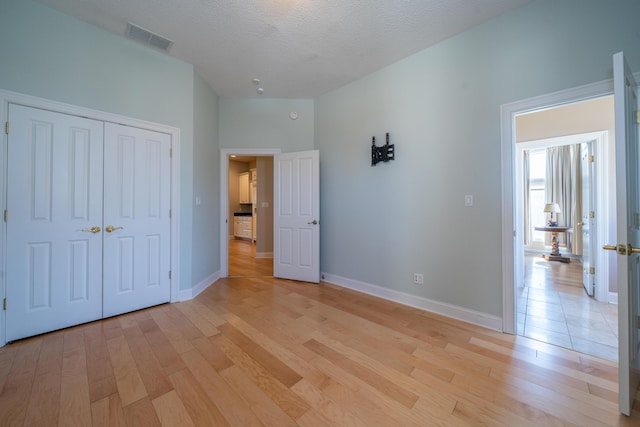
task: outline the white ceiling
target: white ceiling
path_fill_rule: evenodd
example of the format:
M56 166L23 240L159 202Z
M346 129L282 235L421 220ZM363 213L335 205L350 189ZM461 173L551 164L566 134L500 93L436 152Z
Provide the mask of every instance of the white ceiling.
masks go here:
M210 85L218 95L225 97L258 97L254 78L260 79L266 98L312 98L330 91L519 6L532 0L36 0L64 13L118 34L125 35L128 21L175 42L168 54L194 65L196 70Z

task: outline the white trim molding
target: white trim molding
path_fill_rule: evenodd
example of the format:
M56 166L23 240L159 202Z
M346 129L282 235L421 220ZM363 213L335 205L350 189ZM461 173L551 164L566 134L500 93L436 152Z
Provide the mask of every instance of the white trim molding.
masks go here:
M177 301L180 302L190 300L198 296L198 295L218 281L220 277L219 270L204 279L195 285L190 289L180 290L177 297Z
M322 281L367 294L408 306L416 308L487 328L498 331L502 331L502 319L496 316L440 302L398 291L359 281L327 273L321 273Z

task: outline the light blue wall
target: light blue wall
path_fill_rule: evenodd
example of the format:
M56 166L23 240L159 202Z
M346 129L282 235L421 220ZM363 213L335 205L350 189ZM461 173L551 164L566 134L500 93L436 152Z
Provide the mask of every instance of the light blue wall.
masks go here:
M220 269L218 252L220 235L217 202L219 198L218 148L281 148L284 152L317 148L321 151L322 245L322 271L495 315L501 316L500 130L499 106L506 103L611 77L611 54L624 49L634 70L640 70L639 32L640 2L633 0L539 0L314 100L260 99L217 99L192 66L61 14L29 0L1 0L0 11L0 88L174 126L181 129L181 287L186 290ZM381 144L387 131L397 149L397 160L371 168L369 159L371 135ZM419 288L411 283L413 272L424 272L426 284ZM475 206L463 208L464 194L473 194ZM289 120L289 111L298 111L299 120ZM203 200L200 207L193 206L196 194Z
M196 230L193 240L191 265L194 284L198 284L220 269L219 243L221 234L219 229L220 217L219 201L220 197L219 148L218 139L218 97L201 77L195 73L194 84L194 114L193 187L193 230ZM199 206L195 205L196 196L202 201Z
M183 289L192 287L191 260L193 212L192 205L194 165L193 155L194 139L194 75L193 66L62 14L30 0L1 0L0 10L0 88L21 93L177 127L181 129L181 221L180 225L181 247L181 265L180 282Z
M597 0L539 0L405 59L315 100L315 145L321 156L321 268L324 272L501 317L501 165L500 104L611 78L612 54L624 49L634 70L640 70L640 3L636 0L605 1ZM388 131L397 151L395 161L370 167L371 136L381 145ZM412 284L413 272L424 273L424 286ZM466 194L474 196L474 207L463 207Z
M219 135L221 148L281 148L283 152L308 150L313 148L314 122L314 102L310 99L238 99L220 98L220 131ZM291 111L297 111L299 116L297 120L291 120L289 116Z

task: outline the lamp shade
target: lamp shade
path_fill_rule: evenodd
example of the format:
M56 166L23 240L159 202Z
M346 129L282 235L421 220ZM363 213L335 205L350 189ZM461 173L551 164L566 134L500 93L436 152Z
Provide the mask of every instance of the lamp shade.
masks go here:
M560 213L561 211L559 205L556 203L547 203L544 208L544 212L551 213Z

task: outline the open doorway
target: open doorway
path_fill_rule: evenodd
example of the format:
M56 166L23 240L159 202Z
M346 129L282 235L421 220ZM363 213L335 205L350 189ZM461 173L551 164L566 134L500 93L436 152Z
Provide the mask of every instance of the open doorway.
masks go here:
M281 152L277 149L224 149L221 154L221 219L221 277L273 277L273 155Z
M592 251L598 256L589 256L589 248L603 243L609 233L608 210L615 201L609 198L612 172L609 168L608 151L613 145L613 103L610 95L581 100L517 112L513 115L512 128L513 157L514 219L515 238L514 243L514 317L516 321L513 333L610 360L617 360L617 306L609 303L615 300L615 290L608 289L610 281L608 266L608 256L601 251ZM549 183L545 186L545 171L548 175L551 152L565 151L576 155L577 170L573 169L574 179L580 189L580 146L594 148L598 171L593 190L599 189L597 208L585 213L585 217L593 222L592 235L586 235L582 248L583 228L580 200L565 201L567 215L558 222L568 230L559 251L552 251L549 232L544 231L550 215L544 213L544 205L556 201L550 199ZM589 296L589 276L595 277L595 295ZM562 252L559 257L548 257L549 252ZM572 216L575 208L577 217Z
M228 252L229 256L228 269L228 277L273 277L273 156L243 156L231 155L229 161L228 199L229 203L229 227Z

